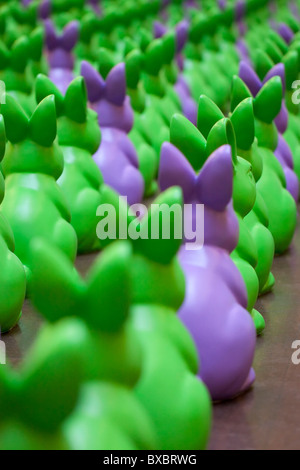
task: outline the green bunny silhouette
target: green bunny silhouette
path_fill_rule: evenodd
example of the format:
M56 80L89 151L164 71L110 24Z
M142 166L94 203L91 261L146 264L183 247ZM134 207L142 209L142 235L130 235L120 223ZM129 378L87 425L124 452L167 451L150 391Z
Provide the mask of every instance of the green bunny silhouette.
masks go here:
M64 170L57 182L61 188L71 211L71 223L75 230L78 238L78 253L91 252L100 248L100 243L96 233L97 218L96 214L100 201L100 188L103 181L101 173L92 157L99 147L101 139L101 135L96 112L87 108L87 93L84 79L80 76L70 84L64 97L52 82L46 76L38 75L35 88L37 102L41 101L50 94L55 95L56 110L58 121L58 141L64 157Z
M25 267L28 282L30 282L30 274L32 259L30 247L32 239L39 237L49 240L66 253L70 260L74 261L77 249L77 241L76 234L70 223L70 213L61 190L55 181L63 172L63 157L56 141L56 114L54 96L50 96L41 102L30 119L14 99L6 94L6 104L2 105L1 111L4 119L8 143L6 153L2 164L5 177L6 193L0 212L7 218L11 226L15 237L16 253Z
M93 450L122 449L126 450L149 449L155 448L155 438L149 418L143 408L134 396L132 389L138 381L141 373L142 364L141 347L130 321L131 287L131 279L130 266L132 262L131 246L126 242L119 242L104 250L103 254L94 263L85 279L81 278L65 255L44 241L36 240L33 245L34 259L31 295L33 303L49 322L56 325L77 321L80 325L78 353L83 364L85 384L81 392L77 406L73 413L64 424L64 436L72 449Z

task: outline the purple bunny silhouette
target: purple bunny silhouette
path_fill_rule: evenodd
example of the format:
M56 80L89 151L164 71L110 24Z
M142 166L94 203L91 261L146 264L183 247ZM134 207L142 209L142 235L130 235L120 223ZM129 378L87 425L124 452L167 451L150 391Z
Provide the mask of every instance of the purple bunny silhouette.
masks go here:
M89 102L91 106L98 114L98 119L102 134L102 139L100 147L93 157L101 171L105 182L114 189L121 195L127 197L130 205L141 202L144 194L144 180L139 170L138 157L135 149L128 135L133 126L134 114L130 103L130 99L126 94L126 79L125 64L121 63L114 67L109 74L105 81L99 73L87 62L83 62L81 68L81 73L85 80L87 86Z
M63 33L60 35L56 34L55 28L51 20L45 20L46 43L48 54L48 60L50 68L49 77L64 95L69 85L74 78L73 70L74 66L74 59L72 51L77 42L79 34L79 25L77 21L70 22L64 29Z
M185 204L204 204L204 229L205 241L202 249L195 251L188 251L185 243L181 248L179 259L186 277L186 295L184 303L179 312L180 318L190 332L195 342L201 363L200 378L206 383L214 401L230 399L247 390L255 381L255 374L252 368L256 341L256 334L253 321L247 310L247 294L245 285L239 272L229 255L237 245L239 236L239 227L232 203L233 179L233 170L231 148L227 146L221 147L209 157L198 174L194 170L182 153L170 143L165 143L162 148L159 178L160 186L162 190L175 185L180 186L183 191ZM195 227L195 215L193 210L192 221Z
M191 92L189 86L184 77L182 73L184 68L184 58L182 52L186 43L188 39L189 22L186 19L177 24L175 29L176 33L176 59L178 67L180 71L176 84L175 83L174 88L180 100L183 114L188 119L196 126L197 120L197 105L192 97ZM166 26L161 23L156 21L154 24L154 32L155 38L161 38L166 34L168 30Z
M287 129L288 123L288 113L285 101L283 98L281 110L275 121L276 126L278 130L278 145L276 151L274 152L277 159L280 163L284 171L287 185L287 189L296 201L298 201L299 195L299 181L295 172L294 171L294 164L291 150L284 138L283 135ZM253 95L255 97L266 82L275 76L279 76L281 79L284 92L286 87L285 68L282 63L275 65L268 73L262 82L251 66L243 60L240 64L239 76L246 84Z

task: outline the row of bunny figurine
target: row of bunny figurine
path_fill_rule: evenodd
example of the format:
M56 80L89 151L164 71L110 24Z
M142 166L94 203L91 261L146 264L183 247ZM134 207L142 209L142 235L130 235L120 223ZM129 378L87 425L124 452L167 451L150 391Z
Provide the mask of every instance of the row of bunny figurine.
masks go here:
M18 59L28 49L23 40L16 43L9 52L2 48L12 83L0 112L1 195L1 241L3 263L0 319L2 332L9 331L18 321L26 291L36 308L48 321L19 373L0 367L0 399L7 404L0 413L0 448L193 449L206 447L211 421L210 395L215 402L236 397L251 387L256 377L253 368L256 334L265 328L263 316L254 309L258 294L268 292L275 284L271 269L275 252L284 253L291 242L296 226L297 177L293 171L293 158L296 159L296 125L288 126L283 99L288 101L292 89L291 76L299 66L297 38L270 28L270 41L280 44L281 56L275 55L273 42L257 61L251 59L237 64L236 74L227 86L230 74L224 72L224 63L217 62L216 79L224 85L223 99L215 103L201 72L198 71L194 44L187 60L181 55L187 37L187 23L181 23L174 34L157 23L153 36L141 34L142 53L132 44L124 62L108 64L99 59L99 69L86 61L81 64L82 78L64 73L62 65L68 63L78 30L74 23L67 27L62 38L58 38L50 22L46 23L50 78L39 73L32 91L20 89L20 78L28 67L16 68ZM125 202L121 206L118 195L127 196L129 205L155 192L158 186L162 192L156 201L158 204L204 204L204 247L198 251L187 250L187 240L138 238L129 242L98 240L96 229L99 219L97 208L110 203L125 225L134 226L137 234L150 227L152 214L135 220ZM77 252L103 251L84 280L72 267ZM247 34L242 37L250 58L254 46ZM33 55L30 55L31 74L36 77L42 55L35 54L37 67L32 71ZM197 72L203 88L195 99ZM227 40L228 54L234 56L231 37ZM293 123L299 115L294 107L289 108ZM230 114L224 109L230 91ZM186 222L193 226L195 210ZM295 155L288 156L288 140Z

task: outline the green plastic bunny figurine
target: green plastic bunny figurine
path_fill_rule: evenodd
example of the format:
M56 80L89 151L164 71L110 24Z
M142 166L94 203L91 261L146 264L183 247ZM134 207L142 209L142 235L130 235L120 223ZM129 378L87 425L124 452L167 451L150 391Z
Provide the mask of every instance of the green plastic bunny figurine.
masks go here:
M2 272L0 280L0 332L4 333L12 329L17 323L21 315L21 311L25 295L26 287L26 281L25 272L22 264L14 254L15 244L13 234L8 222L4 216L0 213L0 249L2 264ZM2 160L5 152L6 138L3 118L1 115L0 120L0 160ZM4 197L4 180L0 166L0 202Z
M77 250L77 238L74 230L70 223L70 213L61 190L56 182L63 170L63 157L56 141L56 134L57 130L55 102L54 96L50 96L41 102L29 120L23 110L11 96L6 95L6 104L2 105L1 111L4 118L7 138L9 142L5 156L2 164L5 177L6 191L5 196L1 209L1 213L6 216L12 228L15 237L16 247L16 254L25 266L27 282L30 282L30 274L32 259L30 244L32 240L37 237L49 240L66 253L70 260L74 261Z
M32 289L31 291L33 303L49 322L59 325L72 320L64 317L76 317L81 326L81 331L78 331L78 349L84 368L85 383L77 407L64 426L64 436L72 449L89 450L125 449L123 450L153 449L156 444L151 422L142 406L134 396L132 389L138 381L141 373L143 360L140 344L130 320L130 308L132 293L130 267L133 259L129 242L118 242L107 248L95 262L84 280L77 273L68 259L54 247L42 241L36 241L33 247L34 257ZM114 292L117 284L118 295Z
M297 209L296 204L292 196L286 189L286 181L284 172L274 153L277 147L278 139L278 133L274 120L280 111L282 103L282 84L280 76L276 76L266 82L254 100L255 130L258 145L258 149L263 162L263 169L262 174L257 184L257 189L261 195L266 205L269 216L269 229L273 236L275 244L275 252L280 255L287 250L292 241L296 227L297 219ZM233 81L232 98L232 109L245 98L252 97L251 92L242 80L238 77L234 77Z
M57 182L61 188L71 210L71 222L76 232L78 239L78 253L90 252L100 248L100 243L96 233L97 219L96 212L101 200L100 193L100 188L103 181L101 173L92 156L100 146L101 135L96 112L87 107L87 94L84 79L80 76L71 83L64 97L52 82L46 76L38 75L35 88L37 103L52 93L55 97L58 120L58 141L64 157L64 170Z

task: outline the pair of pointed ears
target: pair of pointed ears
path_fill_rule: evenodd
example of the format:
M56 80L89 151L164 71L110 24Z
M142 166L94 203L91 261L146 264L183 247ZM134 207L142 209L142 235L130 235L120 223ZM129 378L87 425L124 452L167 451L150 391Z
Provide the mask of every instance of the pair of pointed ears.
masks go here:
M233 124L229 118L223 118L216 123L212 128L207 138L207 143L206 148L207 156L211 155L214 151L223 146L229 145L231 149L232 157L232 161L237 164L237 144L235 132Z
M29 61L30 55L30 45L29 40L25 37L21 37L14 42L10 50L9 51L3 42L0 43L0 65L1 71L8 67L19 73L23 73Z
M206 159L206 140L198 129L186 118L180 114L175 114L171 120L170 129L170 141L186 158L194 170L197 171L202 167Z
M65 317L80 317L90 328L110 333L119 331L127 317L131 301L131 278L130 269L132 253L130 242L115 242L109 247L105 249L92 266L85 280L82 280L70 261L59 249L42 240L37 240L32 243L32 250L34 257L32 272L32 286L30 294L33 304L51 324Z
M39 104L32 115L29 119L19 104L10 95L6 95L6 103L2 105L1 112L4 119L6 134L7 138L12 144L16 144L28 138L30 138L38 144L45 147L51 147L56 137L57 129L55 98L53 95L47 97Z
M113 104L117 106L122 106L126 98L126 89L127 85L126 80L126 68L125 63L121 63L115 66L110 72L105 81L103 79L101 75L87 62L83 60L81 67L81 74L84 78L87 88L88 98L91 103L95 103L101 99L105 99Z
M36 101L39 103L49 95L53 95L55 98L56 112L58 117L65 115L71 120L80 124L86 123L87 117L87 92L85 82L83 77L78 77L72 81L68 88L64 97L58 89L49 78L39 73L35 83L35 91Z
M44 22L45 28L46 44L48 49L51 51L57 48L61 48L69 52L74 48L78 40L79 36L79 21L73 21L66 25L61 35L57 34L55 27L52 21L49 19Z
M254 63L256 72L260 80L263 81L266 76L270 70L274 67L274 62L266 52L261 49L258 49L255 54Z
M255 139L255 125L253 103L253 98L246 98L236 107L230 117L230 119L234 129L236 138L237 148L245 151L250 150L253 143Z
M266 82L254 100L254 111L255 117L261 121L266 123L271 124L280 112L282 104L283 94L283 90L282 81L279 76L275 76Z
M198 105L198 109L197 126L199 130L206 139L208 136L213 126L220 120L224 118L224 115L218 106L209 98L205 95L201 95L199 99Z

